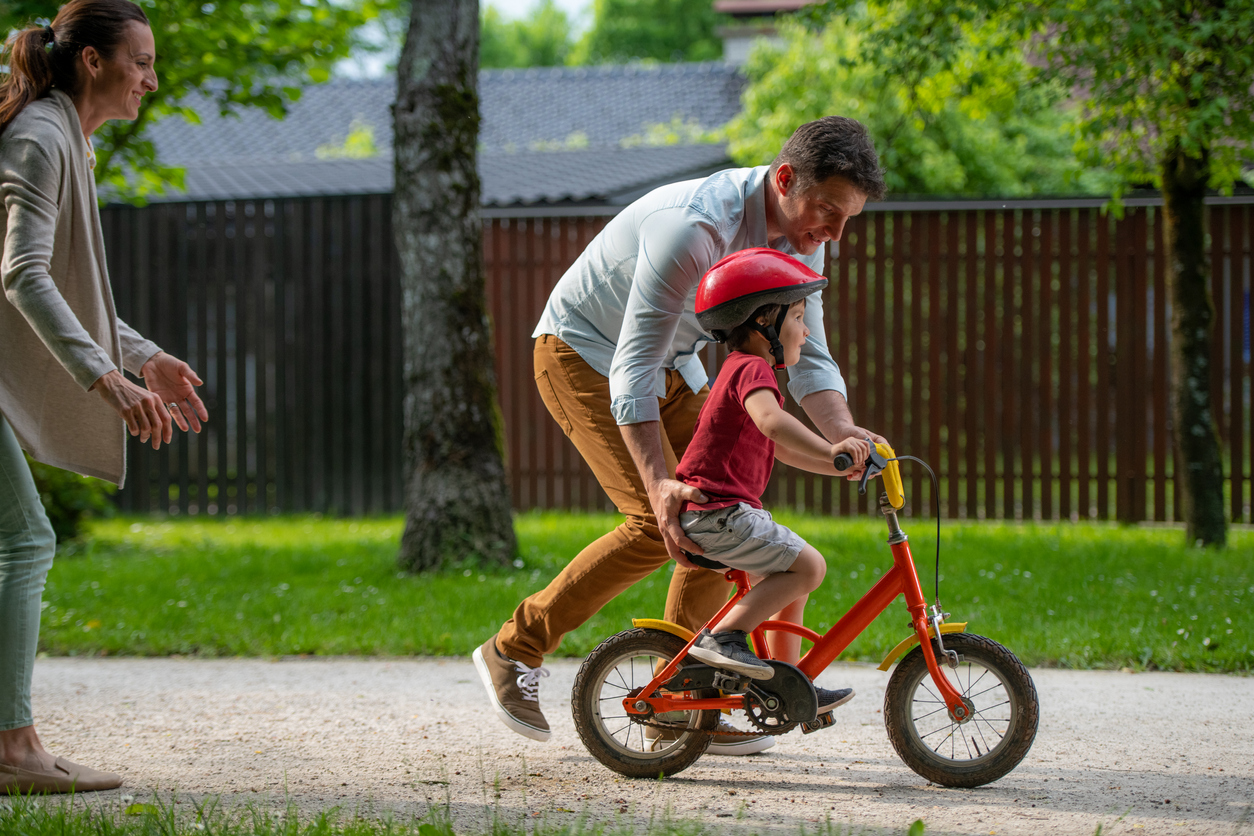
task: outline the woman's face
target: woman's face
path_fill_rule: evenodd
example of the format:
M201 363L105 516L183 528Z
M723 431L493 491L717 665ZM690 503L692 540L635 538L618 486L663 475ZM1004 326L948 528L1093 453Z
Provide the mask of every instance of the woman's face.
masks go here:
M134 120L138 117L141 99L145 94L158 90L158 82L154 67L155 59L155 41L150 27L138 21L129 21L122 38L115 47L111 57L105 58L94 50L84 50L84 69L91 74L91 103L103 120L114 119Z

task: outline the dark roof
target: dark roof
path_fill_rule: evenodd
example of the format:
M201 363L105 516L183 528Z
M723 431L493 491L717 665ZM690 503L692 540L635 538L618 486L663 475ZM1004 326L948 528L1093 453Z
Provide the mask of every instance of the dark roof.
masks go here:
M693 131L720 128L739 111L739 97L746 81L735 68L721 63L487 70L480 74L481 115L480 162L484 205L601 201L615 203L655 185L704 174L730 164L722 145L693 143ZM208 97L196 94L184 101L201 115L200 125L173 116L154 124L150 131L160 162L187 168L186 193L165 199L221 199L326 194L379 193L391 191L391 106L396 91L393 78L373 80L338 80L306 89L282 121L253 108L237 116L221 117ZM342 145L354 126L369 126L378 155L368 159L322 159L319 150ZM688 144L649 146L650 128L677 122Z
M722 145L691 145L653 148L600 149L566 152L481 153L479 160L483 206L492 207L562 204L569 206L624 205L659 184L703 176L731 165ZM384 194L393 191L392 157L365 159L263 162L233 161L187 167L185 194L165 199L221 200L359 194Z

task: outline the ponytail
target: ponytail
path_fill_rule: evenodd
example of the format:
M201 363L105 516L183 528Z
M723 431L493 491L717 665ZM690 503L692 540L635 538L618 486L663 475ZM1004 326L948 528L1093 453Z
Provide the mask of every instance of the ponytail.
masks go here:
M47 96L54 87L73 95L77 82L77 58L84 48L91 47L105 57L111 57L117 44L122 41L125 28L131 20L148 25L148 19L139 6L129 0L72 0L61 8L50 26L21 29L9 39L0 55L0 64L8 64L8 75L0 77L0 136L29 103Z

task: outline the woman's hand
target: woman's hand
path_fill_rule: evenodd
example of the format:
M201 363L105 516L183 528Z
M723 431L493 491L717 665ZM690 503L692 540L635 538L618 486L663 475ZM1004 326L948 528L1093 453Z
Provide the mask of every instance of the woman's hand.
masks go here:
M171 416L160 395L129 382L120 371L114 370L105 374L94 383L90 390L99 393L108 405L120 414L132 436L138 436L141 444L151 442L153 449L158 450L163 442L168 444L172 437Z
M207 410L193 388L204 384L188 364L163 352L159 352L147 361L141 370L147 389L158 396L179 428L184 431L200 432L203 422L208 420ZM166 443L170 442L167 434Z

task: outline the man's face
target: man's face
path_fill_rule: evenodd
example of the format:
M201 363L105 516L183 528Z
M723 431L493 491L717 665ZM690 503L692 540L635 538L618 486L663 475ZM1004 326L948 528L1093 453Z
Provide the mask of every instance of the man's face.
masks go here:
M848 219L861 213L867 198L864 193L843 177L835 176L804 189L799 188L795 174L788 164L782 164L775 173L774 182L778 196L778 226L793 248L800 254L811 255L827 242L839 240Z

